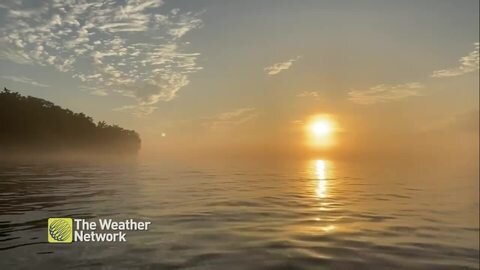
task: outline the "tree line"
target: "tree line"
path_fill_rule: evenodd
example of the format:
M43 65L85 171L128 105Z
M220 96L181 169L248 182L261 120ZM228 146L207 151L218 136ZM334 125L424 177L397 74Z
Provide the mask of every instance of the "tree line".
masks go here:
M95 124L92 118L82 113L76 113L56 105L46 100L30 96L24 96L5 88L0 94L0 155L9 153L50 152L85 152L111 154L135 154L139 151L141 143L139 134L132 130L128 130L115 125L110 125L102 121Z

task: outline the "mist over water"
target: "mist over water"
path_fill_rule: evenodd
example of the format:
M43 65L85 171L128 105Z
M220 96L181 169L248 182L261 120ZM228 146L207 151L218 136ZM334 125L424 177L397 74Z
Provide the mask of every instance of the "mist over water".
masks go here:
M46 269L50 267L113 269L142 268L165 269L479 269L479 201L478 164L474 162L470 165L449 162L430 164L423 159L406 163L374 163L366 161L345 161L322 159L288 161L213 162L171 162L140 159L126 162L12 163L2 165L0 171L0 269ZM69 245L47 244L47 221L48 217L111 218L119 221L131 218L153 222L148 231L129 232L126 243L74 243Z

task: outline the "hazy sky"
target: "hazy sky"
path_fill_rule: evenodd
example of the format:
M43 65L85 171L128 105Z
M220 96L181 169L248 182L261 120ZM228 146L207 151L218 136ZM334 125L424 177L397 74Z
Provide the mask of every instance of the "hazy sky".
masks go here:
M174 154L199 152L220 153L253 153L261 155L296 155L310 152L305 143L305 124L311 115L329 114L338 125L335 135L337 143L329 152L345 155L383 153L426 152L450 150L473 153L478 159L478 130L479 4L478 0L424 1L322 1L316 0L280 1L161 0L129 1L7 1L0 2L0 82L7 87L25 94L47 99L78 112L84 112L92 117L138 131L142 136L144 153Z

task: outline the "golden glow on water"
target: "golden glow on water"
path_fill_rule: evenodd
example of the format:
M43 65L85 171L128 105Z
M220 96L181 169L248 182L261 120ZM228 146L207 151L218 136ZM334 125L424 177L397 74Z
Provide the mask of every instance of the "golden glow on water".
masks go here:
M322 226L322 230L326 232L330 232L335 230L336 228L336 226L334 225L328 225L323 227Z
M312 177L309 187L311 192L315 195L317 199L316 203L318 211L318 216L313 217L314 221L318 222L318 225L310 227L304 228L304 230L311 231L318 233L332 233L339 230L337 224L331 224L332 220L328 213L331 208L331 200L333 199L332 192L332 188L335 188L333 174L334 172L333 167L334 165L331 161L323 159L309 160L308 167Z
M326 198L328 194L328 189L327 168L327 162L324 160L315 160L315 174L317 182L316 189L316 193L319 198Z

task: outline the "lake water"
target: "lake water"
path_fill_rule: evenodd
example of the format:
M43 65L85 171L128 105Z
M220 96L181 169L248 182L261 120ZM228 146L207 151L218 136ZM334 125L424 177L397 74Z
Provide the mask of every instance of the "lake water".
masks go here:
M60 269L71 268L124 269L342 269L479 269L479 190L478 165L466 166L447 164L426 165L422 162L378 164L318 159L292 162L210 163L186 162L182 163L148 162L80 164L4 164L0 169L0 269ZM151 222L149 231L128 232L127 243L91 243L47 244L47 218L64 216L94 220L98 218L111 218L119 221L131 218Z

